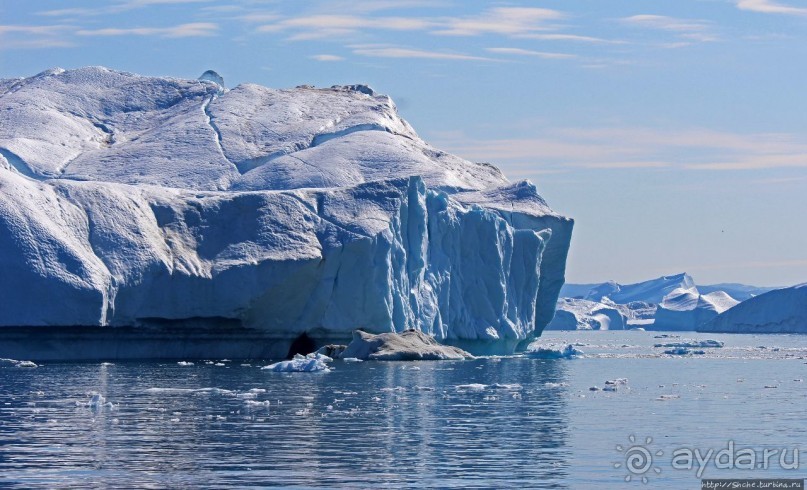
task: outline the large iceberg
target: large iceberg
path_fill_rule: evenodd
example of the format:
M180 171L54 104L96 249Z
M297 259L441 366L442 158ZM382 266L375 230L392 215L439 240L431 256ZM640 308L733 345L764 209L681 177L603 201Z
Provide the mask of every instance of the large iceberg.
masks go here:
M698 328L699 331L710 332L755 333L807 333L807 283L796 286L774 290L749 299L716 317Z
M399 115L391 99L363 86L277 90L255 85L240 85L227 91L214 71L197 80L146 77L94 67L71 70L52 69L30 78L0 81L0 294L2 298L0 356L38 358L139 357L282 357L333 341L348 340L356 327L373 333L398 332L413 328L474 353L505 353L539 334L552 318L564 275L573 221L552 211L530 182L510 183L493 165L470 162L428 146Z

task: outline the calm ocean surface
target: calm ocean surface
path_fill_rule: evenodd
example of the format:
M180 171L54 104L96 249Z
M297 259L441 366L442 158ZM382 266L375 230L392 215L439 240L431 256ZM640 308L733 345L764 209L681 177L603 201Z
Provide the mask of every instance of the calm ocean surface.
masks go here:
M782 335L735 335L676 333L680 338L655 339L656 332L547 332L541 343L576 344L586 357L575 359L488 358L458 362L333 362L333 372L282 374L259 370L267 361L193 360L193 366L167 362L47 364L31 369L0 361L0 488L209 488L267 486L304 487L555 488L700 488L697 463L690 469L673 467L673 452L747 448L759 454L755 470L716 468L711 459L701 476L712 478L802 478L807 475L807 454L799 454L801 469L793 469L793 449L807 441L807 337ZM666 356L652 345L685 339L718 339L726 346L690 357ZM783 468L778 452L761 468L763 450L787 451ZM590 391L618 378L628 379L613 391ZM110 405L88 406L95 392L101 394ZM630 454L651 455L638 464Z

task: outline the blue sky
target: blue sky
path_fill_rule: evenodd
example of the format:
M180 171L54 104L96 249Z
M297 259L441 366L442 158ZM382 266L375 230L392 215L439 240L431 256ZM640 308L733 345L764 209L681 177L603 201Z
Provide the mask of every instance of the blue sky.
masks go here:
M807 0L571 0L510 2L389 0L364 1L208 1L202 0L0 1L0 6L0 78L28 76L53 66L72 68L92 64L144 74L194 78L210 67L222 74L229 86L248 81L274 87L366 83L396 99L400 112L428 142L466 158L498 164L512 180L530 178L555 209L577 219L567 277L570 282L634 281L687 270L699 283L742 282L763 285L786 285L807 281Z

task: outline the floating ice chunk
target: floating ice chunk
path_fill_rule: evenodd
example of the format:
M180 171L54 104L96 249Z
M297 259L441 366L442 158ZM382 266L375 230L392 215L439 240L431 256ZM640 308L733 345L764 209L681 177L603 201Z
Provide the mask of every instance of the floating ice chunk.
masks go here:
M562 348L551 346L538 346L527 351L526 356L537 359L571 359L577 357L582 356L583 352L575 348L573 345L570 344Z
M16 367L31 368L35 368L39 366L31 361L21 361L13 359L0 358L0 364L8 364L12 365Z
M663 401L675 399L679 399L681 395L673 394L663 394L656 398L656 400Z
M248 399L244 401L244 404L249 408L255 409L266 408L270 407L270 400L260 401L249 399Z
M692 355L704 355L707 353L702 350L693 350L688 348L682 347L675 347L677 348L670 349L663 351L664 354L671 355L683 356Z
M552 382L546 382L545 384L544 382L544 387L552 389L560 388L564 387L568 387L568 383L562 382L558 383Z
M469 384L457 385L455 388L460 391L482 391L486 389L488 385L477 383L473 383Z
M696 340L686 340L678 342L654 344L654 347L659 348L674 348L678 347L683 348L722 348L725 344L721 341L713 340L709 339L700 341Z
M778 388L778 385L764 385L764 388L767 389L774 389Z
M615 385L610 385L606 384L603 388L602 390L605 391L612 392L616 392L617 390L617 386Z
M194 364L193 362L181 361L180 361L176 363L180 366L193 366Z
M626 378L617 378L613 380L606 380L605 383L607 385L627 385L628 383L628 379Z
M298 354L291 360L278 362L261 368L263 370L270 370L276 372L330 372L330 369L325 362L332 361L330 357L315 353L313 357L305 357Z
M522 389L522 385L518 384L505 384L495 383L489 386L493 389L515 390L520 390Z
M107 401L105 397L99 393L93 392L91 397L89 401L85 402L75 402L79 406L89 408L95 412L101 411L106 409L111 410L117 407L112 403Z
M250 393L265 393L266 391L266 389L260 388L253 388L248 391Z
M362 361L364 360L353 357L343 358L342 360L347 363L353 363L364 362Z
M589 388L589 391L600 391L600 388L597 386L593 386Z
M247 392L245 393L238 393L236 394L236 398L248 400L257 398L257 393Z
M234 391L214 387L208 388L174 388L170 387L166 388L158 387L154 387L144 390L148 393L182 394L215 394L225 396L232 396L236 394Z

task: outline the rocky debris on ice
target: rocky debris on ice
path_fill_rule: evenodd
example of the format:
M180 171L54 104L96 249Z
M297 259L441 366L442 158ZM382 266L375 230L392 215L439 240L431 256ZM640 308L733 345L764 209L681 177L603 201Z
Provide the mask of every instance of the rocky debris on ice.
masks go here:
M352 340L342 352L340 357L344 359L351 358L362 360L406 361L417 360L459 360L474 357L467 352L459 348L440 344L432 337L417 330L412 329L399 333L388 332L376 335L359 330L354 331Z
M314 353L307 356L303 356L299 354L295 355L293 359L272 364L261 368L263 370L278 372L331 372L327 363L332 362L332 358L318 353Z
M219 76L210 72L198 80L145 77L96 67L51 71L18 81L0 97L0 291L7 307L0 310L0 326L197 328L256 331L272 339L267 348L274 357L285 356L297 335L322 333L322 339L347 339L357 326L378 333L416 328L440 340L455 340L481 354L510 354L520 342L536 337L551 320L564 275L573 221L552 211L530 182L510 183L495 166L471 162L429 146L401 116L390 98L363 87L273 89L247 83L226 91ZM106 353L88 349L87 356ZM114 352L126 358L126 348Z
M573 345L569 344L564 347L545 345L531 345L525 353L527 357L538 359L571 359L582 356L584 353L580 350L576 349Z
M777 289L752 298L743 302L731 309L724 312L705 324L701 325L698 330L706 332L749 333L807 333L807 283L790 287Z

